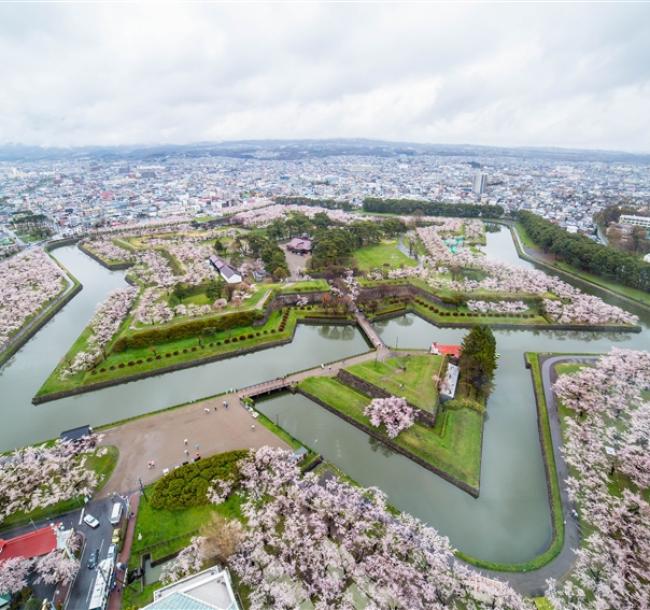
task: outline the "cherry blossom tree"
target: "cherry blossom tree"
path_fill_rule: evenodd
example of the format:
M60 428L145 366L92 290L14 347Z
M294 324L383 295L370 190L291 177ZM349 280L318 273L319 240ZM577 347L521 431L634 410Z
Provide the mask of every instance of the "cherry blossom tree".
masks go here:
M0 560L0 592L5 593L13 594L18 592L28 585L28 577L33 565L33 560L20 557L16 557L3 560Z
M117 245L110 239L95 238L83 240L80 244L104 260L107 261L131 262L133 260L133 256L131 252Z
M11 337L24 325L28 318L36 314L43 306L62 292L67 284L64 273L53 261L43 249L37 248L22 252L0 263L0 285L2 289L0 293L0 350L5 346Z
M578 503L581 518L588 526L591 533L576 551L577 559L568 579L560 583L549 581L548 597L557 610L586 610L606 608L629 610L650 607L650 582L647 577L650 572L650 505L646 499L650 481L650 471L647 456L650 439L650 403L644 396L650 388L650 353L615 348L592 366L586 366L573 375L561 375L554 386L555 393L564 406L574 412L572 417L565 418L564 457L573 471L567 482L571 498Z
M434 288L442 288L460 293L491 292L498 294L525 294L542 298L544 311L552 321L563 324L574 324L595 325L616 324L629 325L637 323L638 318L622 309L604 302L597 297L585 294L571 285L541 271L494 261L461 246L453 254L445 243L442 235L449 233L457 233L462 225L460 219L448 219L431 226L417 228L416 232L428 253L421 267L392 271L388 277L418 277ZM449 279L447 271L456 268L478 271L485 275L484 279ZM475 311L487 311L489 306L477 299L470 301Z
M204 556L203 547L205 540L202 536L196 536L191 539L190 545L186 547L177 555L175 559L166 564L163 569L160 578L161 582L168 584L187 576L200 571L204 562Z
M72 581L75 577L80 567L80 563L78 559L69 556L63 549L53 551L36 559L34 563L34 568L37 574L36 582L41 582L48 585L57 584L65 585Z
M374 399L364 408L364 414L370 419L370 423L375 427L384 426L390 439L397 437L404 430L412 426L414 422L414 410L410 407L405 399L393 396L385 398L378 398Z
M322 483L314 474L302 475L291 453L278 448L262 447L240 462L241 488L245 498L243 510L247 525L237 551L229 558L229 564L250 589L249 601L252 610L273 609L293 609L309 602L317 609L353 609L360 597L368 608L422 610L505 608L515 610L531 607L504 583L487 578L455 560L448 540L413 517L405 514L395 515L388 510L384 494L378 490L353 487L336 479ZM201 542L195 540L182 557L184 569L200 569Z
M71 498L91 495L98 482L97 474L86 466L87 456L95 450L99 437L91 435L74 442L57 440L52 446L29 447L15 450L0 467L0 521L17 511L29 512L37 508L43 508Z
M526 311L530 308L522 300L508 301L504 300L500 301L467 300L467 306L470 311L482 313L521 313Z
M86 349L78 351L72 361L67 366L63 367L60 374L61 378L65 378L75 373L89 369L97 365L105 356L105 348L111 340L129 313L135 301L137 294L137 289L133 287L126 288L117 290L110 294L105 301L98 306L90 323L91 334L86 341Z

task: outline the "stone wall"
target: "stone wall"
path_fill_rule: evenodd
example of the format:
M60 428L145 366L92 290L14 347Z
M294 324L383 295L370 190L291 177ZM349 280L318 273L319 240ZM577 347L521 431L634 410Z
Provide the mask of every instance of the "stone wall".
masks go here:
M370 398L389 398L391 394L379 387L341 368L337 375L338 380ZM428 412L418 407L407 401L410 407L414 409L416 420L422 424L431 427L435 426L436 412Z

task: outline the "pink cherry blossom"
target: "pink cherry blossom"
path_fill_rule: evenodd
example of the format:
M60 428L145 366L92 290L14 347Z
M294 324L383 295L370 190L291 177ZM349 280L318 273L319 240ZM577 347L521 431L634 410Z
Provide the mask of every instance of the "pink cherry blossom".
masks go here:
M365 407L364 414L370 419L370 423L375 427L379 427L383 425L386 429L387 434L391 439L397 437L399 433L413 425L414 421L414 411L408 404L405 399L392 396L387 398L377 398L372 400L369 405Z

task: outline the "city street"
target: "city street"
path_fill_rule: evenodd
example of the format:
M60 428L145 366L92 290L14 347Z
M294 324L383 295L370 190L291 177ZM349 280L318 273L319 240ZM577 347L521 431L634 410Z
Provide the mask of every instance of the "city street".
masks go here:
M72 528L84 536L84 543L81 561L80 569L70 591L67 609L72 610L86 610L90 598L97 574L97 569L88 569L87 565L89 557L95 550L99 548L99 560L106 558L114 528L110 523L110 517L114 501L111 497L98 500L89 502L85 508L73 511L56 518L43 520L1 532L1 536L7 539L47 525L62 523L65 529ZM41 586L34 587L35 592L38 597L46 596L50 597L56 592L50 587ZM90 514L99 520L99 525L95 530L84 523L82 519L85 514Z
M85 544L81 560L80 570L70 592L69 602L67 606L68 610L84 610L88 608L88 604L96 578L98 574L97 568L91 569L87 568L88 559L95 550L99 548L99 561L106 558L114 528L110 523L110 517L114 501L110 498L103 499L89 502L85 509L84 514L92 514L99 522L99 526L94 529L82 522L83 517L81 511L77 511L74 526L77 530L82 532L85 537Z

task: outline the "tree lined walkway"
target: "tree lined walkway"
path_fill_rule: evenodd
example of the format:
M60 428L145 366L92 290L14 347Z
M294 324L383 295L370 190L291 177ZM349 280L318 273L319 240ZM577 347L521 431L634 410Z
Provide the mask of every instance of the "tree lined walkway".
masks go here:
M77 284L69 272L65 269L63 269L66 286L50 303L46 305L31 319L13 334L6 342L0 351L0 367L19 350L49 319L58 313L59 309L65 305L70 297L70 293L76 289Z

